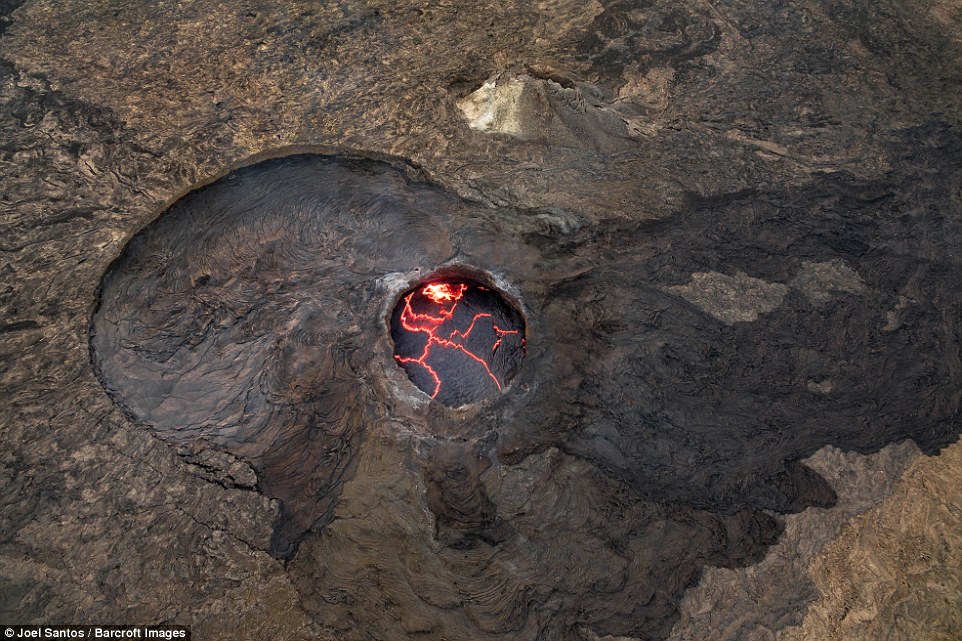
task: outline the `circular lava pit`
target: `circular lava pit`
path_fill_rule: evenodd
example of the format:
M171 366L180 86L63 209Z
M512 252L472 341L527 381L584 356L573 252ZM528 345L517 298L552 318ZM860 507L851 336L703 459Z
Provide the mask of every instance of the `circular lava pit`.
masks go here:
M521 313L497 291L490 287L463 277L438 277L422 282L402 295L394 308L390 324L391 335L394 343L394 358L414 384L432 398L450 407L458 407L479 401L502 391L516 373L525 354L525 324Z

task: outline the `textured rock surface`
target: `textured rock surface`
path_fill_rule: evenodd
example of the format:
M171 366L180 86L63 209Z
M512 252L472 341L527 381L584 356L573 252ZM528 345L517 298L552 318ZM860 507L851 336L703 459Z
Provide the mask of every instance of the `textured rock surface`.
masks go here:
M669 2L341 3L38 1L0 5L0 475L0 621L189 623L202 638L506 638L593 639L724 638L724 630L766 637L952 639L959 635L958 446L916 463L894 493L821 550L846 520L881 500L912 452L907 436L931 456L958 437L962 206L962 7L951 1ZM315 487L307 447L256 452L158 439L148 417L120 411L95 375L87 338L103 275L136 234L189 191L255 159L306 150L379 159L406 176L407 196L427 185L442 201L451 241L517 288L541 337L505 404L455 417L389 383L391 369L362 362L363 384L350 389L359 436L339 494L295 527L302 543L289 564L269 553L295 502L264 475L263 455L272 455L281 487ZM308 366L287 380L313 392L323 387ZM797 576L815 556L811 585ZM365 274L383 269L379 248ZM425 268L450 258L420 255Z
M689 284L670 287L669 291L677 294L701 308L714 317L728 324L754 321L762 314L770 312L781 304L787 291L787 286L779 283L768 283L763 280L750 277L741 271L732 276L713 272L705 273L700 272L692 275L692 280Z
M862 456L827 447L804 462L830 482L838 497L837 505L830 509L813 508L785 518L785 532L762 561L746 568L734 569L713 568L705 572L698 586L688 592L681 606L681 617L669 638L675 640L732 640L773 638L793 623L799 623L802 610L795 600L786 601L783 595L792 594L796 599L815 600L815 586L808 574L808 568L823 547L837 536L846 520L876 505L891 492L891 487L919 451L912 445L905 442L885 448L875 455Z
M812 572L821 597L809 608L802 625L785 629L784 639L794 641L814 639L897 638L946 641L962 637L962 556L959 552L959 534L962 530L962 504L958 489L962 484L962 446L956 442L939 457L919 459L907 472L890 497L846 526L840 537L824 549L813 565Z

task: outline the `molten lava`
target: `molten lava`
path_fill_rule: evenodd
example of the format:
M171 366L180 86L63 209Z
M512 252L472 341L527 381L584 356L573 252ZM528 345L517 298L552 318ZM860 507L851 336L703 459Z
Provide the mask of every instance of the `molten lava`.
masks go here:
M392 336L395 342L395 358L416 385L433 398L449 406L456 406L479 400L496 390L500 392L516 370L524 353L524 325L520 314L492 289L473 282L452 280L424 283L402 296L392 318Z

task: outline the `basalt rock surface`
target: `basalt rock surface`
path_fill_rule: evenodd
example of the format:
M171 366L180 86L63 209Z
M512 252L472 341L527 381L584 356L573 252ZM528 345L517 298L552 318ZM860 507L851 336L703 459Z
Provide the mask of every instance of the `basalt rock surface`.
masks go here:
M927 621L935 639L959 635L959 587L952 574L962 546L957 520L962 350L962 9L955 2L694 2L392 3L56 2L37 0L0 7L0 354L0 475L0 622L180 623L211 639L558 639L917 638ZM463 407L445 407L414 386L394 358L390 317L400 295L437 270L467 275L504 292L526 318L525 358L504 391Z

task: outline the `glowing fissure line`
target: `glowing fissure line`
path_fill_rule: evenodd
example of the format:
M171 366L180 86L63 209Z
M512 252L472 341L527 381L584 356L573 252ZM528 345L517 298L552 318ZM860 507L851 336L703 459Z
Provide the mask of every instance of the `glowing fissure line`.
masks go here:
M459 336L462 341L467 341L480 318L491 318L492 329L498 337L492 348L492 353L498 349L505 335L520 334L520 330L505 330L495 325L491 313L479 313L474 316L469 326L465 331L453 330L445 337L435 334L441 326L452 317L468 286L463 283L453 286L448 283L432 283L423 286L418 292L412 292L406 297L400 319L403 328L408 331L428 334L428 340L420 356L416 358L395 356L398 362L404 364L417 364L424 368L432 378L435 384L431 397L436 398L442 383L441 377L427 362L433 344L443 348L457 349L484 367L486 373L501 391L502 386L497 377L493 374L487 361L469 350L460 342L455 341ZM439 316L414 313L411 303L415 293L420 293L439 307Z

